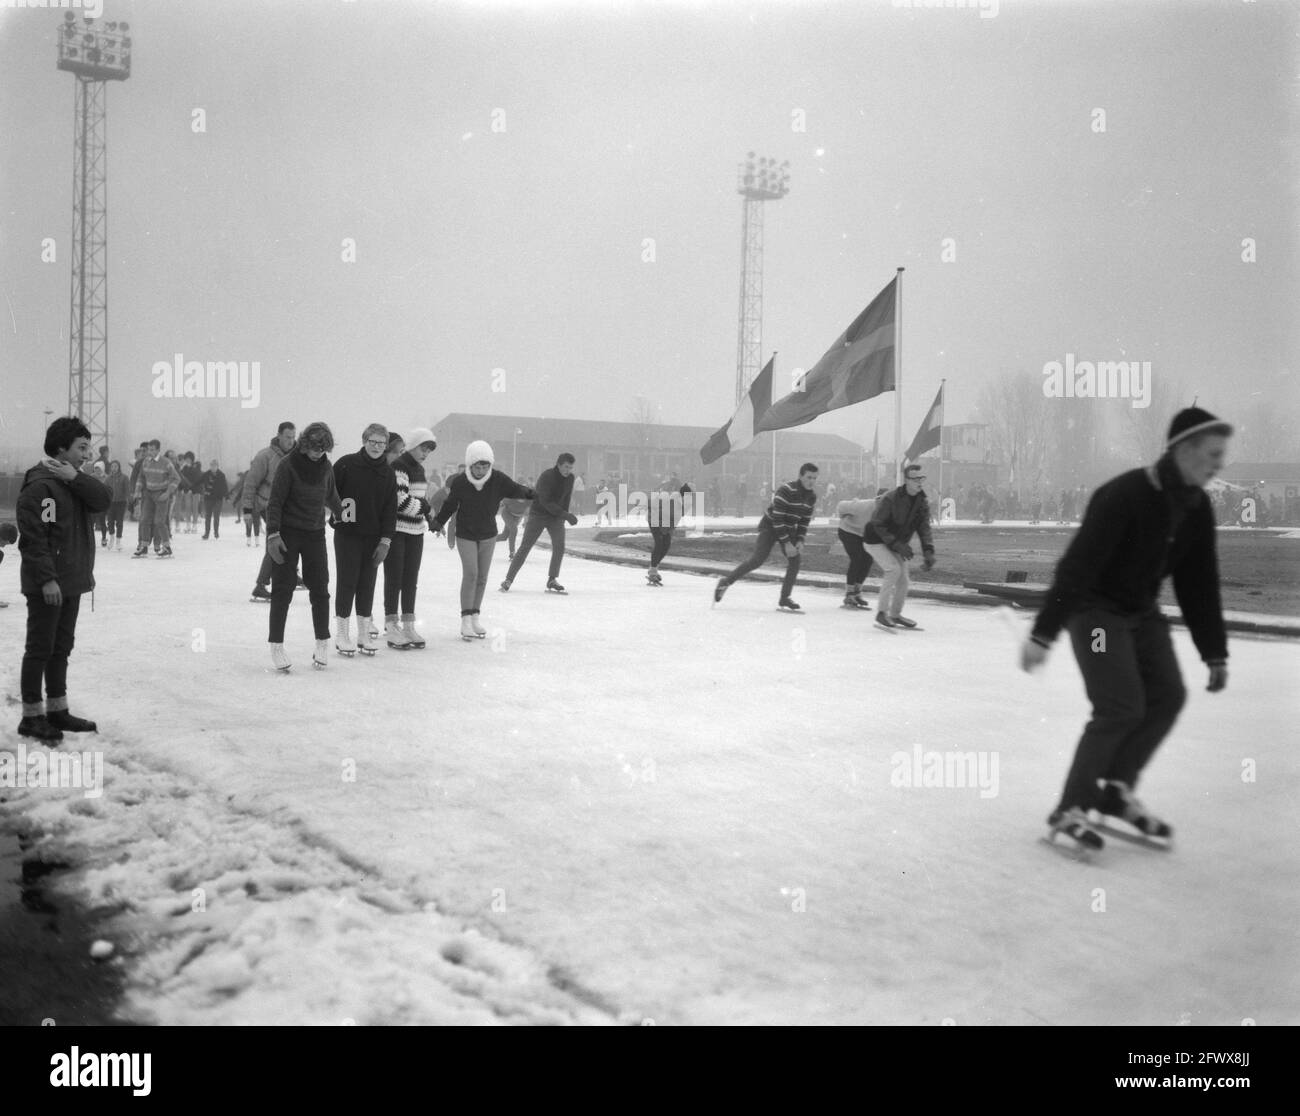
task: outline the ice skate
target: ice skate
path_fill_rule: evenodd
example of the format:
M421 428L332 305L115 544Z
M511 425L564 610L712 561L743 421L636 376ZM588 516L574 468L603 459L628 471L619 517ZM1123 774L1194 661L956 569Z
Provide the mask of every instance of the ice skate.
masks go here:
M1058 834L1068 838L1072 845L1067 847L1084 854L1102 849L1105 841L1094 829L1088 819L1085 811L1078 807L1072 807L1064 810L1058 808L1048 817L1049 833L1044 839L1048 844L1054 844Z
M1167 845L1172 841L1173 829L1167 822L1151 814L1125 783L1112 780L1104 783L1101 800L1096 810L1102 817L1101 827L1109 830L1117 836L1128 836L1125 830L1110 825L1110 819L1116 819L1133 828L1138 836L1162 845Z
M423 649L426 645L425 641L415 627L415 614L403 614L401 618L403 631L407 638L409 647L413 649Z
M270 646L273 665L276 670L282 673L288 673L291 667L291 664L283 643L272 643Z
M647 574L647 582L649 586L656 587L662 587L664 581L657 570L650 570Z
M255 585L250 597L250 601L256 603L269 603L271 600L271 593L265 588L259 585Z
M461 637L465 642L470 642L477 638L473 626L471 614L464 614L461 620Z
M884 612L876 612L875 625L881 629L888 631L894 634L897 626Z
M147 545L137 546L137 548L131 556L134 559L147 557L149 551Z
M900 615L898 616L893 616L889 618L894 627L908 630L917 629L918 625L915 621Z
M315 648L313 654L313 667L318 670L325 670L328 664L328 647L329 643L328 639L322 640L319 639L315 641Z
M559 594L567 594L567 590L554 578L549 578L546 587L546 592L553 592Z
M481 639L485 638L487 634L487 629L481 624L478 611L470 614L471 627L475 637Z
M408 650L411 646L409 638L400 624L396 615L387 615L385 621L385 636L388 647L399 650Z
M778 603L778 609L782 611L793 612L803 612L802 608L790 597L782 597Z
M371 617L357 616L358 626L357 648L363 655L372 656L377 652L378 646L377 639L378 631L373 625Z
M335 647L337 652L344 657L352 657L356 654L357 646L351 635L351 617L336 617Z
M499 591L504 592L509 592L512 583L508 578L499 585Z

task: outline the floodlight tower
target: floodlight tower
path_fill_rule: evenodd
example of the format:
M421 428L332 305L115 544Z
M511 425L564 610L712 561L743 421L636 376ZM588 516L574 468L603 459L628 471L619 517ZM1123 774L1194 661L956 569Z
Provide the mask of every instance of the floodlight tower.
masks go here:
M789 161L778 164L775 159L757 156L751 151L739 169L737 190L743 199L742 236L742 261L739 312L735 400L737 407L761 366L762 340L762 293L763 203L784 198L789 190Z
M106 82L126 80L130 76L131 42L128 23L101 22L85 16L79 24L73 12L66 12L58 37L58 69L72 73L76 79L74 127L74 151L70 350L68 413L81 419L91 430L92 446L108 443L107 296L107 221Z

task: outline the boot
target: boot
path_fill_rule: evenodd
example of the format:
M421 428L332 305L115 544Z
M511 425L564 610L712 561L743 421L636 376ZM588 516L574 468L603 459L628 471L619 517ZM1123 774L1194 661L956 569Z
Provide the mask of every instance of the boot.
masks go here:
M471 626L473 633L476 637L481 639L486 637L487 629L480 623L478 610L470 614Z
M423 649L426 645L422 637L415 628L415 622L416 618L414 614L403 614L401 618L402 624L402 629L407 637L410 647L414 649Z
M400 623L396 614L388 614L385 619L385 633L386 641L389 647L400 650L406 650L411 648L410 640Z
M118 552L122 550L121 537L115 539L114 545L113 549Z
M461 636L464 641L473 641L476 637L473 625L473 618L471 613L463 613L461 619Z
M318 670L325 670L328 664L328 639L317 639L315 642L315 649L313 653L313 667Z
M339 654L351 658L357 652L357 646L351 636L351 617L335 617L336 625L335 647Z
M61 731L48 722L45 713L32 715L26 715L21 718L17 728L19 735L30 737L41 741L56 742L64 739Z
M365 655L374 655L378 649L377 637L377 631L373 626L371 616L358 616L358 635L357 646L359 651Z
M283 643L270 643L271 656L274 668L278 671L286 673L290 670L291 664L286 652Z
M66 709L49 711L45 717L49 724L61 732L98 732L95 722L73 715Z

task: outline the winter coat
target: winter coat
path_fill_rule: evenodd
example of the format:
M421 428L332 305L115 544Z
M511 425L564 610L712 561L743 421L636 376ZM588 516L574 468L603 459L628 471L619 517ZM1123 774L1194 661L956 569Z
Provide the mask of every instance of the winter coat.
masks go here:
M1129 615L1142 615L1155 609L1163 577L1172 574L1176 598L1201 658L1208 662L1227 658L1226 637L1222 613L1215 538L1215 524L1210 500L1202 488L1184 485L1176 464L1166 455L1155 466L1127 471L1096 489L1079 528L1058 564L1048 598L1034 625L1033 635L1044 642L1052 642L1073 612L1092 607Z
M136 491L140 494L147 490L161 503L165 502L175 495L181 484L181 478L168 458L160 455L156 458L147 461L142 465L138 479Z
M40 594L44 585L51 580L57 581L64 597L77 596L95 588L93 571L96 549L91 517L108 510L111 495L103 483L80 472L69 482L62 481L44 462L27 471L16 505L16 515L19 532L19 550L22 556L20 575L21 592L31 595Z
M913 497L908 495L905 484L877 498L875 509L863 533L864 542L870 545L884 545L892 551L909 544L914 534L920 533L923 553L933 553L935 549L931 532L928 499L923 489Z
M131 488L128 476L119 472L117 475L110 475L103 479L109 491L111 504L124 504L129 501Z
M227 480L223 472L218 469L203 473L200 483L200 489L205 499L219 502L225 499L229 492Z
M304 452L294 451L277 468L266 510L267 535L278 533L283 528L305 531L324 531L324 513L327 506L336 517L341 515L342 507L335 484L334 473L327 455L313 462Z
M395 530L397 499L396 477L383 454L375 461L363 450L341 457L334 463L334 475L339 497L344 505L344 518L332 519L332 525L338 533L351 536L392 538Z
M774 527L778 541L787 542L803 542L817 498L815 491L806 489L800 481L791 481L780 486L765 513L765 517Z
M569 506L572 495L575 476L571 473L567 478L561 474L558 467L550 467L538 476L535 488L536 496L530 514L545 522L552 522L565 519L569 513Z
M270 444L255 455L245 475L240 504L241 510L257 513L266 511L269 502L274 477L280 464L287 455L280 447L278 438L272 438Z
M506 474L494 468L480 490L476 489L465 474L458 475L451 481L447 497L434 519L434 525L440 530L453 515L457 516L457 537L476 542L494 538L499 534L496 519L498 507L503 499L522 499L534 501L532 514L537 514L537 492L532 488L518 484Z

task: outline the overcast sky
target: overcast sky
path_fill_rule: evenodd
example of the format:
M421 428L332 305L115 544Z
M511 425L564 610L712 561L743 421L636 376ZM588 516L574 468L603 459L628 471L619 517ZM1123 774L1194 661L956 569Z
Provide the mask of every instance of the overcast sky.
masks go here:
M203 417L224 424L223 455L239 468L282 418L328 421L349 451L372 419L401 429L458 411L624 420L641 392L665 421L720 426L733 411L742 209L735 170L748 149L792 162L790 196L766 207L764 353L778 349L778 383L811 364L903 265L903 443L909 442L942 377L948 378L948 422L972 419L980 383L1005 368L1039 372L1049 360L1151 360L1153 377L1176 376L1210 409L1232 417L1261 392L1295 415L1297 392L1297 5L1241 2L999 3L996 15L878 3L427 3L378 0L105 2L104 17L132 23L133 76L109 87L110 421L132 443L152 434L185 449ZM67 397L73 78L54 67L60 11L0 10L0 449L34 455L46 406L61 412ZM152 366L178 352L187 360L260 361L261 406L154 400ZM893 397L888 394L807 426L867 441L878 417L885 447L892 441ZM58 262L41 263L43 237L56 238ZM1257 263L1242 262L1245 237L1255 238ZM356 240L356 263L341 259L345 237Z

